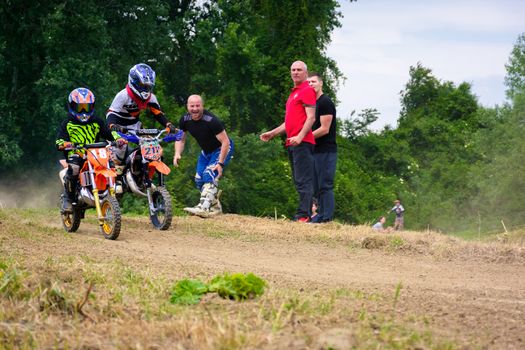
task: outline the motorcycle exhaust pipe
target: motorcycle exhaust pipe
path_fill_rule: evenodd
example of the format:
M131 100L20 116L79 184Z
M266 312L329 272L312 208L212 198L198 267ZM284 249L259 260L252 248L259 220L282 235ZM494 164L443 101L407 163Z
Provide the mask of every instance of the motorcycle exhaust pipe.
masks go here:
M86 205L94 207L95 205L95 199L93 195L87 188L83 187L84 188L81 188L79 197L77 200L86 204Z
M143 193L138 187L135 181L132 176L132 175L130 171L129 170L126 174L126 180L129 187L133 193L146 197L147 197L147 194Z

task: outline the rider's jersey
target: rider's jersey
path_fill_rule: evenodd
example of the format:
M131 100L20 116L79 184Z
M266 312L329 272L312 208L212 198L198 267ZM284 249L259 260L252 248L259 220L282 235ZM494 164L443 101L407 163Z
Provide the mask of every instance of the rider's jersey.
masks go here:
M63 121L58 130L57 134L56 145L58 149L64 142L71 142L75 144L89 144L98 142L100 137L110 141L114 141L114 137L109 129L102 119L96 116L92 116L86 123L81 123L72 115L68 113L68 118ZM73 153L77 151L69 151Z
M130 95L126 89L122 89L115 97L107 112L106 116L107 124L111 126L113 124L130 128L137 127L140 122L139 119L140 114L143 110L147 110L151 112L156 120L163 126L165 127L168 122L161 108L155 95L151 94L150 98L146 101L138 100L138 104Z

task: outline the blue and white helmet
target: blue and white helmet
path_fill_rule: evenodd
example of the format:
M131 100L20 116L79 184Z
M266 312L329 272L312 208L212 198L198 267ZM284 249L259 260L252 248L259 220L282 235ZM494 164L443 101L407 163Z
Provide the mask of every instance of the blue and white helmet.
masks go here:
M139 97L143 100L147 100L151 95L152 92L155 85L155 77L156 75L152 68L148 65L143 63L139 63L131 68L129 73L128 84L132 91Z
M76 88L69 94L68 101L68 108L71 115L75 116L78 121L82 123L87 123L90 119L94 113L95 96L89 89L85 88Z

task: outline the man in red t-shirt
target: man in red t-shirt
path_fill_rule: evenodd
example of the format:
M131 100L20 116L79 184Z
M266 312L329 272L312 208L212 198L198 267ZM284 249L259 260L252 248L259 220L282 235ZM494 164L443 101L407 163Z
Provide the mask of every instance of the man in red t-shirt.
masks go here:
M264 133L260 135L260 139L266 142L278 135L286 133L286 144L292 169L292 173L296 189L299 195L299 205L294 220L302 222L306 222L310 221L313 193L314 165L313 151L315 143L314 137L311 129L315 120L316 94L314 89L310 87L307 81L307 67L305 63L301 61L295 61L291 66L291 75L294 85L286 103L286 109L285 120L281 125L270 131Z

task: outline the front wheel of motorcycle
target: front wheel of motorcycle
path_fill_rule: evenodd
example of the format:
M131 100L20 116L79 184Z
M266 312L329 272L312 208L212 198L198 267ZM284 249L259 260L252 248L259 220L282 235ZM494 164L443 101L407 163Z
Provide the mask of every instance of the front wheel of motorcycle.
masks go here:
M169 193L165 187L157 187L152 193L152 203L150 204L152 207L152 211L150 208L150 219L152 224L156 229L161 230L166 230L170 227L172 220L172 204L171 197Z
M101 211L103 218L103 224L100 226L102 233L106 239L115 240L117 239L120 233L121 225L121 212L119 204L116 198L111 196L107 196L101 203Z

